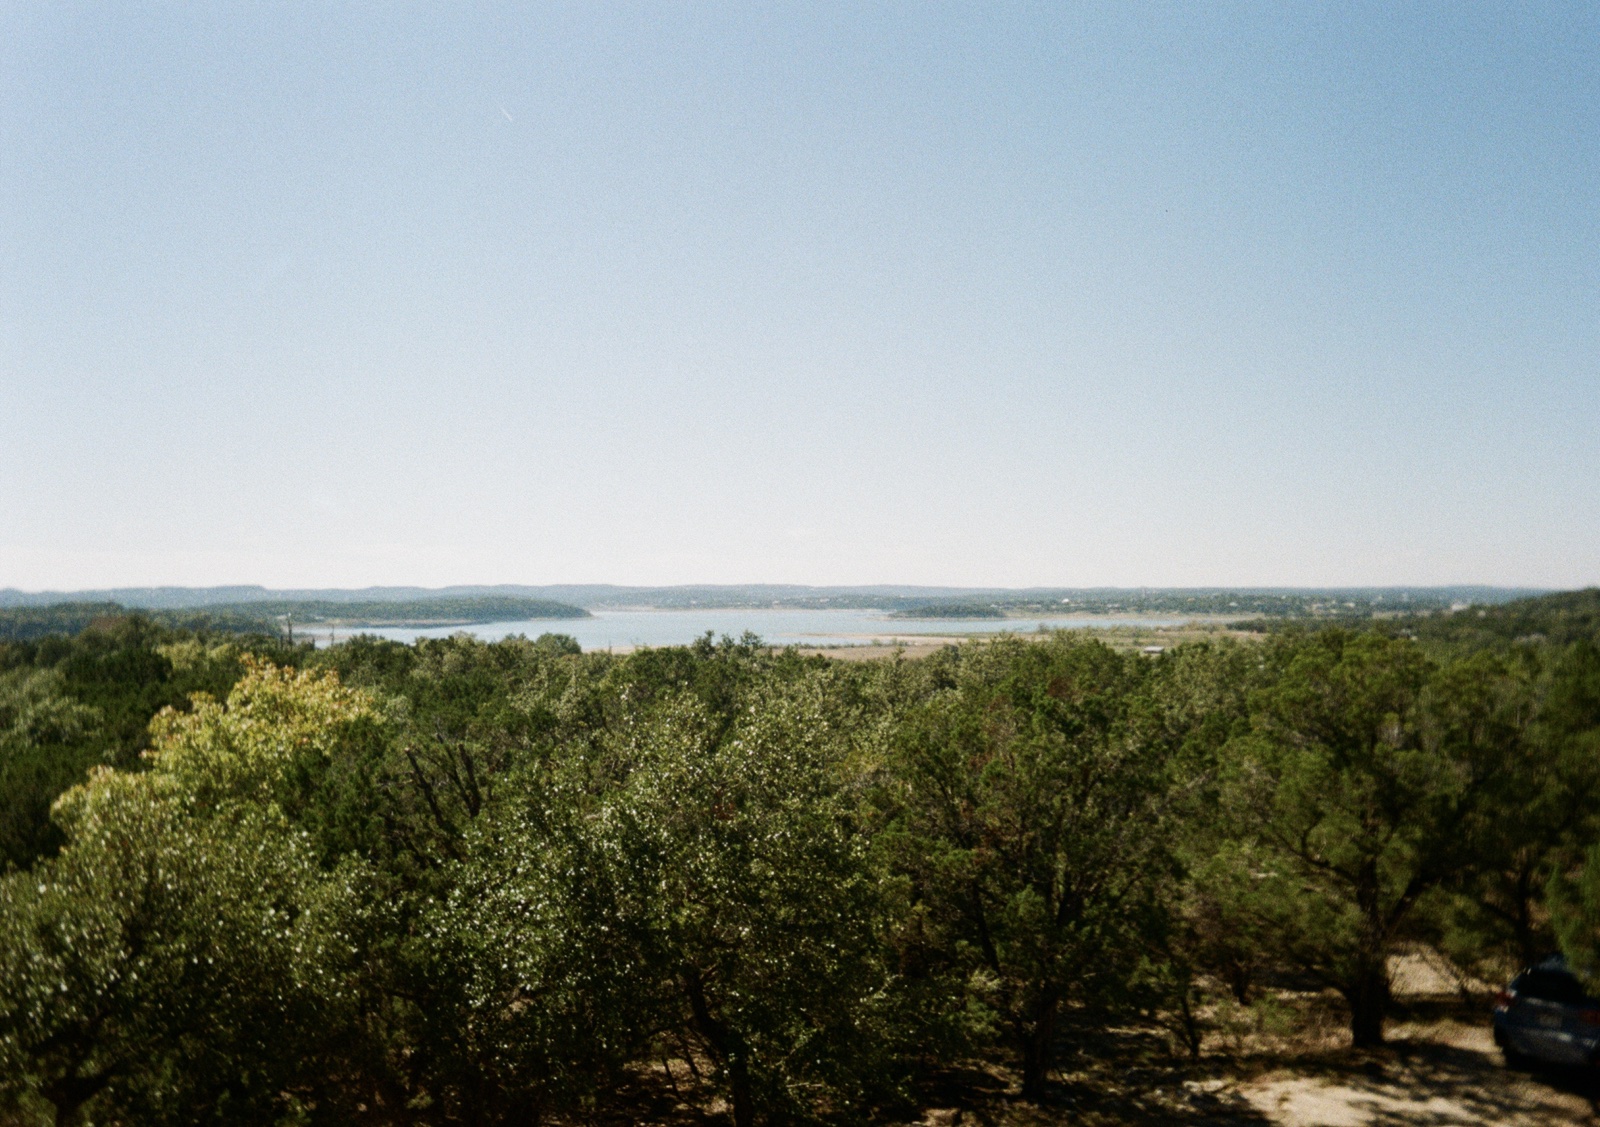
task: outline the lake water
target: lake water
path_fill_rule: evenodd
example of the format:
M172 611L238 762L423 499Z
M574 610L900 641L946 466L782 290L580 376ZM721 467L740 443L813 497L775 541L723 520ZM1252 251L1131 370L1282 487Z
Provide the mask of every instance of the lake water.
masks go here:
M488 641L519 634L534 637L546 632L572 635L585 650L624 649L633 647L683 645L707 634L738 638L749 630L774 645L830 646L916 640L920 636L960 636L1000 632L1029 633L1044 627L1055 629L1176 626L1192 619L1183 616L1151 617L1070 616L997 620L890 619L882 611L862 609L795 610L791 609L678 609L669 610L596 610L591 618L514 621L451 627L413 628L378 627L297 632L297 636L314 639L320 646L359 633L408 642L424 637L437 638L464 632Z

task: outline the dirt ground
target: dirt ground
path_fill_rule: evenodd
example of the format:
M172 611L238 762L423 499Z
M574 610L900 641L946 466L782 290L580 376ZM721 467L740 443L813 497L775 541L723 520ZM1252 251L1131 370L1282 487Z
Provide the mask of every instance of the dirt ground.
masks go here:
M1451 1021L1394 1030L1392 1048L1368 1061L1269 1073L1233 1087L1229 1095L1269 1123L1292 1127L1384 1127L1401 1124L1473 1127L1529 1127L1600 1122L1595 1106L1600 1089L1592 1075L1566 1070L1513 1071L1505 1067L1493 1045L1486 1022L1470 1026Z
M1552 1127L1600 1123L1600 1077L1591 1070L1539 1068L1522 1071L1507 1069L1492 1042L1486 1007L1459 997L1412 998L1403 1017L1388 1027L1388 1045L1377 1051L1352 1051L1331 999L1311 1000L1296 1018L1297 1028L1276 1036L1255 1032L1213 1041L1199 1061L1179 1061L1163 1055L1151 1031L1129 1032L1099 1060L1076 1071L1067 1068L1045 1103L1020 1102L1014 1079L997 1070L975 1082L971 1074L952 1086L948 1105L926 1111L919 1123L944 1127L1153 1127L1158 1124L1229 1127Z
M1211 1058L1186 1068L1133 1067L1117 1077L1068 1076L1044 1104L1016 1100L1014 1087L996 1076L988 1094L966 1085L967 1098L926 1112L919 1122L930 1127L1065 1127L1069 1124L1099 1127L1153 1127L1159 1123L1225 1127L1532 1127L1600 1123L1600 1085L1592 1075L1570 1070L1509 1071L1502 1063L1486 1024L1446 1020L1395 1027L1388 1047L1373 1053L1332 1052L1297 1060Z
M1458 998L1415 999L1388 1029L1388 1045L1377 1051L1353 1052L1333 999L1305 999L1294 1029L1216 1037L1199 1060L1174 1058L1170 1038L1157 1029L1115 1031L1076 1064L1065 1062L1045 1101L1022 1101L1016 1076L999 1063L974 1062L928 1079L921 1091L922 1111L909 1118L883 1121L910 1127L1397 1127L1553 1127L1600 1123L1600 1077L1581 1069L1508 1070L1492 1043L1485 1007ZM669 1089L666 1066L652 1070L631 1115L614 1121L670 1127L725 1127L731 1118L719 1099L697 1099L681 1062L673 1062Z
M881 1121L901 1127L1353 1127L1556 1127L1600 1123L1600 1069L1508 1068L1491 1040L1489 984L1453 973L1438 957L1421 951L1393 959L1390 968L1396 1003L1383 1048L1360 1051L1351 1048L1345 1009L1335 994L1271 991L1248 1008L1213 1005L1201 1012L1206 1032L1198 1060L1178 1051L1173 1029L1157 1025L1098 1032L1078 1053L1060 1061L1045 1100L1022 1101L1018 1078L1002 1060L972 1061L923 1078L917 1093L918 1114ZM728 1110L694 1083L683 1061L664 1062L640 1076L639 1101L624 1122L662 1127L726 1127Z
M1599 1122L1600 1081L1591 1070L1538 1069L1523 1071L1507 1069L1493 1043L1487 1014L1490 985L1473 979L1455 979L1442 961L1422 951L1393 960L1390 967L1394 992L1409 1005L1408 1019L1389 1028L1390 1046L1380 1054L1339 1053L1343 1032L1329 1029L1322 1036L1335 1040L1333 1050L1299 1068L1281 1067L1232 1086L1231 1094L1269 1122L1290 1127L1361 1127L1392 1124L1533 1126L1537 1125Z
M1179 1051L1173 1029L1158 1025L1097 1032L1059 1064L1046 1098L1037 1103L1020 1099L1020 1080L1002 1059L970 1062L921 1078L914 1115L882 1120L886 1127L1270 1127L1558 1127L1600 1123L1600 1069L1507 1068L1493 1043L1489 1018L1491 985L1455 972L1438 956L1420 948L1390 961L1395 1006L1380 1050L1351 1049L1345 1006L1332 992L1267 991L1248 1008L1213 1002L1199 1013L1206 1033L1197 1060ZM613 1124L651 1124L660 1127L726 1127L727 1109L694 1081L685 1061L662 1062L638 1076L637 1103Z

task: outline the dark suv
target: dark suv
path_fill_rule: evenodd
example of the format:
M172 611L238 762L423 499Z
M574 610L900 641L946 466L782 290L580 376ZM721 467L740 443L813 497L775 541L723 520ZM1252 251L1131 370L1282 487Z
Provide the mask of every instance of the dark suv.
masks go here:
M1543 961L1517 975L1505 990L1497 993L1493 1014L1494 1038L1510 1065L1530 1058L1556 1064L1585 1065L1595 1064L1600 1053L1600 1001L1590 996L1579 979L1569 969L1564 959L1558 956Z

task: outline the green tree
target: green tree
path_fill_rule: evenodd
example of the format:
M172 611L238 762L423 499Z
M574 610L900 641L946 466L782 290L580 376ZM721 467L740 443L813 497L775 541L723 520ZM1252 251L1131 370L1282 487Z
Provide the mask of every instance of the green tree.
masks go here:
M148 745L148 722L162 707L185 707L195 691L224 696L242 671L237 647L172 634L136 617L115 617L101 621L74 637L50 636L19 643L0 643L0 870L8 863L23 868L58 848L63 838L49 816L50 803L67 788L84 780L90 767L103 764L129 769L139 767L139 752Z
M595 821L610 879L666 993L663 1029L680 1028L714 1063L739 1127L748 1127L759 1115L798 1115L825 1093L837 1104L858 1106L877 1080L876 1066L893 1050L893 1037L882 1018L893 983L881 957L879 886L848 784L848 736L829 714L826 678L812 677L756 694L737 723L727 728L693 696L666 697L649 721L629 734L631 766L625 783L601 802Z
M1176 1028L1192 1055L1200 1052L1202 1031L1199 1013L1205 1001L1200 986L1207 974L1222 983L1238 1004L1248 1004L1256 978L1270 961L1267 945L1251 917L1238 911L1232 872L1218 867L1220 821L1217 815L1220 752L1229 740L1248 732L1249 694L1276 676L1272 648L1221 641L1186 644L1157 658L1134 703L1135 738L1148 743L1163 763L1171 798L1166 831L1181 874L1161 893L1166 925L1162 938Z
M1547 897L1554 929L1571 963L1593 979L1600 979L1600 858L1600 817L1593 808L1600 791L1600 647L1585 639L1566 648L1555 662L1545 699L1540 728L1549 770L1545 792L1551 819L1561 833L1559 845L1549 851L1546 871L1554 875Z
M1574 756L1544 713L1540 651L1523 649L1501 652L1480 652L1447 664L1432 679L1425 699L1429 731L1452 757L1471 763L1482 786L1458 831L1456 875L1431 899L1438 945L1459 964L1489 978L1499 977L1548 953L1554 941L1546 922L1545 887L1551 868L1576 855L1573 848L1590 811L1600 766Z
M62 790L83 778L87 768L100 761L103 751L100 711L75 699L66 692L61 674L53 669L38 670L23 668L0 674L0 872L8 865L25 868L60 845L59 831L49 821L49 807Z
M1041 1096L1066 1019L1090 1027L1137 998L1135 987L1154 927L1152 894L1168 871L1160 825L1165 780L1153 744L1129 738L1126 709L1142 668L1104 645L1063 634L1046 643L1011 641L963 648L950 673L953 682L908 716L896 736L888 798L890 849L911 881L928 951L920 959L948 958L965 971L977 1001L993 1015L1021 1059L1025 1095Z
M1471 870L1476 861L1470 836L1506 759L1499 729L1479 708L1461 707L1491 669L1464 670L1428 714L1424 698L1433 668L1413 643L1381 636L1330 630L1286 643L1289 653L1281 677L1253 697L1251 732L1223 748L1222 813L1231 839L1217 852L1217 888L1271 937L1279 957L1341 993L1349 1005L1353 1040L1358 1047L1379 1044L1390 999L1388 963L1424 895Z
M255 665L224 705L202 700L191 714L168 713L161 721L149 771L133 775L102 767L56 805L67 843L57 856L0 882L0 1050L5 1064L0 1092L14 1109L47 1107L57 1124L78 1122L93 1100L111 1117L154 1123L270 1119L285 1113L295 1093L316 1089L341 1008L341 967L350 957L340 921L350 908L347 874L326 872L317 865L315 843L289 816L304 790L302 775L369 721L365 701L330 681Z
M465 860L451 867L449 892L422 905L417 917L416 938L406 956L407 996L423 1003L406 1027L418 1061L411 1084L426 1097L428 1120L451 1123L537 1122L552 1114L582 1112L620 1085L627 1062L647 1057L662 998L637 921L622 910L612 859L601 854L605 838L586 816L583 795L561 784L531 780L523 800L474 820L459 840Z

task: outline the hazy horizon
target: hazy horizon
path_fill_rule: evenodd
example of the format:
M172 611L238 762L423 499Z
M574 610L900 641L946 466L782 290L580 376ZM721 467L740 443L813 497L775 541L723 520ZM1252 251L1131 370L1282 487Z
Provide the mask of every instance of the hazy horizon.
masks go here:
M0 23L0 586L27 590L253 583L279 588L455 585L484 575L517 582L911 584L981 587L1585 587L1600 573L1600 7L1564 5L917 7L479 7L471 11L11 6Z

